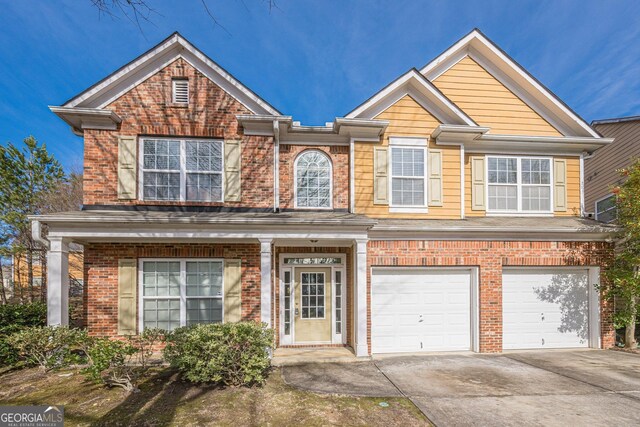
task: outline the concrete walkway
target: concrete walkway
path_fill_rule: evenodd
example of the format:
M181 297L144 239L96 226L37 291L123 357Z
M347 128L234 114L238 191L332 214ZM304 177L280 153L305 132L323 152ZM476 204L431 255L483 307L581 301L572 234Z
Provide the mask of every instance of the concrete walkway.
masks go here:
M285 381L294 386L317 392L381 397L404 395L412 400L435 425L442 426L474 425L527 426L610 425L623 426L640 425L640 356L616 351L574 350L570 351L536 351L509 353L498 355L460 354L387 357L365 362L346 364L332 363L283 367Z

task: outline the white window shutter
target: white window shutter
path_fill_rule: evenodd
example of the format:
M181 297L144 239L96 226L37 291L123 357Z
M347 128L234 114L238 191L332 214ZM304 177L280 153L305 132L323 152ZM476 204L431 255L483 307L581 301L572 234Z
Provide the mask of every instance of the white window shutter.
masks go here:
M118 259L118 335L136 335L136 312L137 304L136 279L137 271L135 259Z
M567 165L565 159L554 159L553 163L554 165L553 171L554 173L554 211L559 212L567 212Z
M376 147L374 150L374 204L389 205L389 194L388 187L389 189L388 156L388 148L384 147Z
M438 149L428 149L428 156L428 206L443 206L443 187L442 164L442 150Z
M242 272L240 259L225 259L224 274L224 322L237 322L241 320L241 278Z
M473 156L470 158L471 166L471 179L472 201L471 210L486 210L486 200L485 187L486 181L485 160L483 156Z
M118 139L118 166L117 189L118 198L127 200L136 199L137 179L137 145L135 136L120 136Z
M241 201L241 141L237 140L226 140L224 143L224 152L225 188L224 197L225 201L236 202Z

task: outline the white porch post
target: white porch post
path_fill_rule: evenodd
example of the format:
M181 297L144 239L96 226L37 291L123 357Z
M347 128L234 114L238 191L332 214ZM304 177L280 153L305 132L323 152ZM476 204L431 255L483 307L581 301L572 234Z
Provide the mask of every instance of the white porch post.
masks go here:
M355 294L355 328L356 356L361 357L368 356L367 329L367 275L367 244L368 240L359 238L356 242L356 255Z
M260 239L261 251L261 321L271 326L271 293L272 285L271 281L272 259L272 254L271 247L272 239Z
M51 326L58 325L67 326L69 314L69 253L68 242L61 238L50 238L50 247L47 254L47 324Z

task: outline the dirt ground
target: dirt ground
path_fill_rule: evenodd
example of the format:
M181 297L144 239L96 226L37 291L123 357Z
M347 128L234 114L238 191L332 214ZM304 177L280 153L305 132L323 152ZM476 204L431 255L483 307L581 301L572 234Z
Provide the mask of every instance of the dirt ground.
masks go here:
M0 405L65 405L65 425L162 426L166 425L275 426L303 425L307 426L346 425L386 426L429 425L428 421L409 400L401 398L363 398L344 396L322 395L296 389L284 383L280 370L274 370L266 384L261 387L224 388L213 386L199 386L183 381L175 371L167 368L156 368L140 386L140 392L127 395L119 389L111 389L86 381L77 370L69 370L44 373L36 369L17 370L0 375Z

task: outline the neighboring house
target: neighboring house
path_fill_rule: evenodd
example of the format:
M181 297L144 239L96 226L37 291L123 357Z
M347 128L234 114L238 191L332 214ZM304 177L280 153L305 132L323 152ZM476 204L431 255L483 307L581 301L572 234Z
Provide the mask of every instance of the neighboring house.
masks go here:
M247 320L263 321L275 329L278 346L349 346L358 357L375 353L466 350L497 353L505 349L577 347L610 347L615 343L610 304L599 300L595 286L612 251L610 227L583 218L583 155L610 143L478 30L474 30L423 68L409 70L351 112L323 126L305 126L280 113L177 33L61 106L50 108L84 138L84 211L33 217L34 236L39 239L42 226L47 225L49 243L49 324L62 324L67 317L67 246L72 241L85 246L86 324L91 335L108 336L139 333L145 327L173 328L194 323Z
M598 220L607 223L615 221L615 198L611 189L622 182L618 170L630 166L634 160L640 159L640 115L632 117L626 117L593 121L591 125L604 137L615 138L615 142L599 150L585 159L585 195L586 211Z
M70 291L72 296L81 296L83 287L84 275L82 246L77 244L71 243L69 253L69 269ZM12 266L13 288L16 297L27 297L30 290L29 284L28 263L27 254L12 257ZM40 296L42 283L45 283L46 268L43 268L42 261L38 253L33 258L32 263L33 285L33 290L36 296Z

